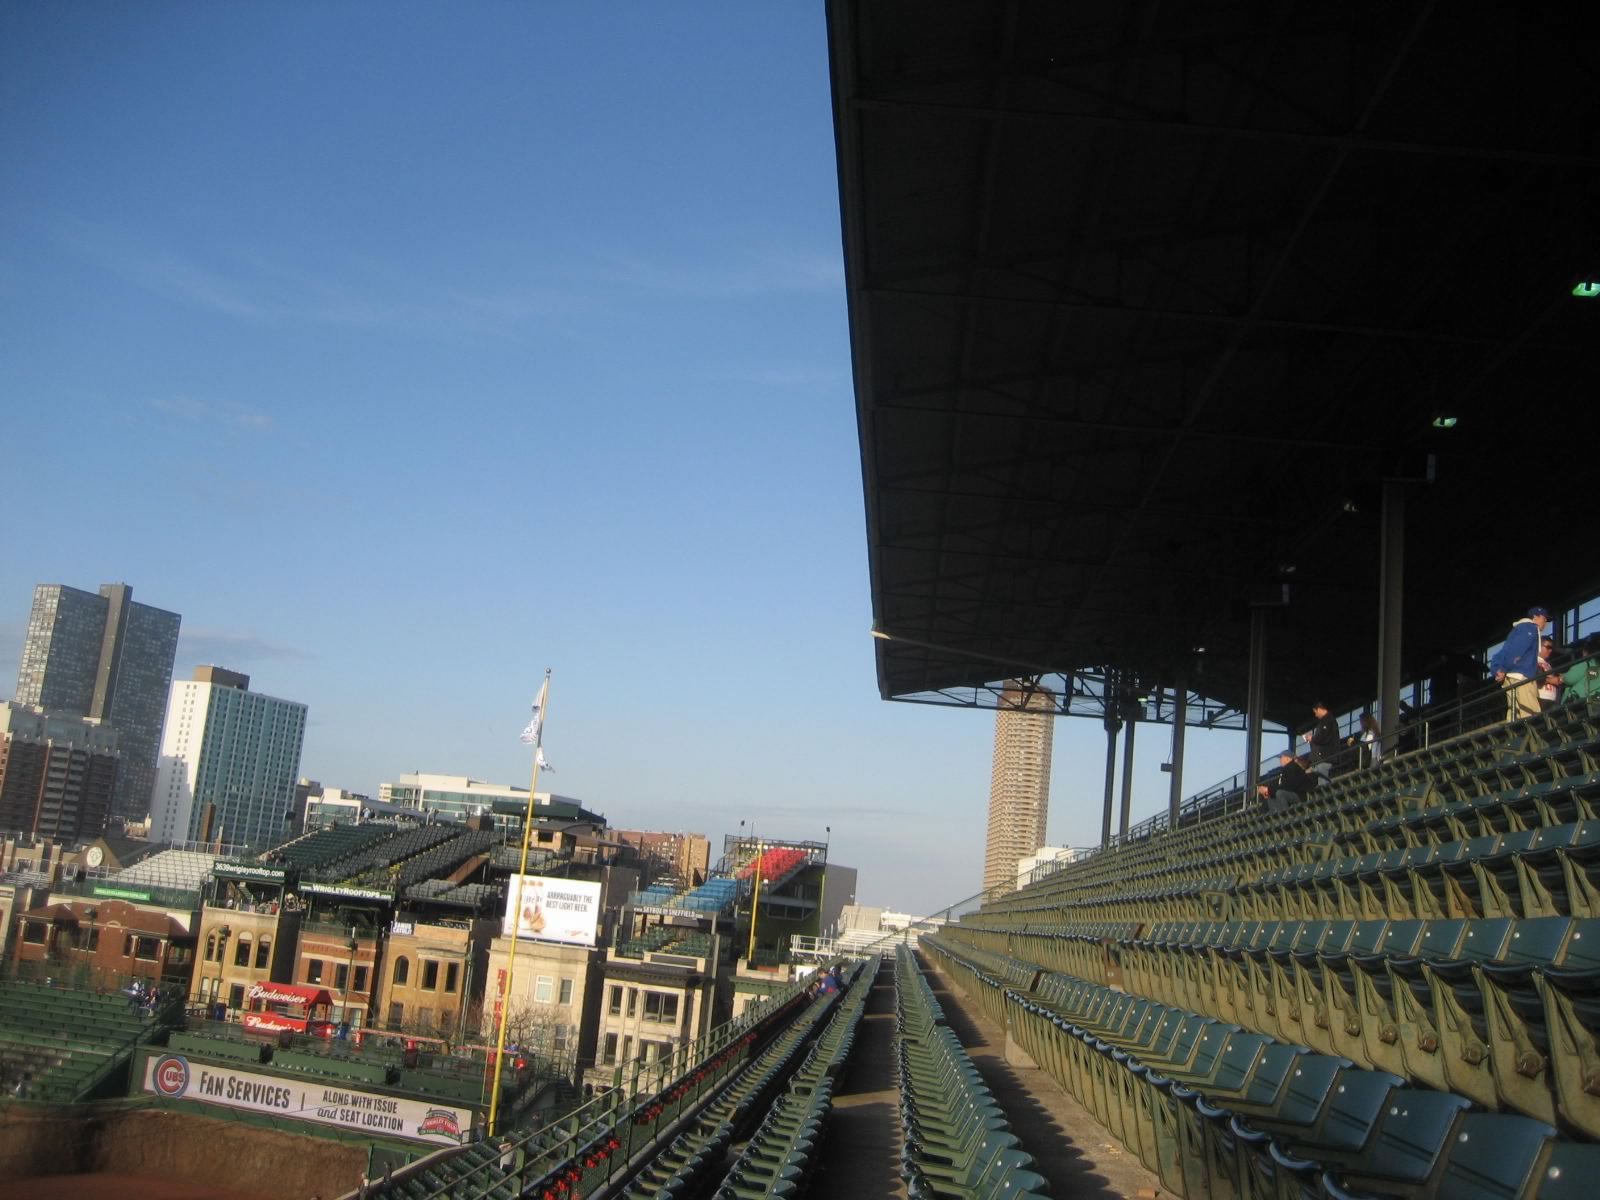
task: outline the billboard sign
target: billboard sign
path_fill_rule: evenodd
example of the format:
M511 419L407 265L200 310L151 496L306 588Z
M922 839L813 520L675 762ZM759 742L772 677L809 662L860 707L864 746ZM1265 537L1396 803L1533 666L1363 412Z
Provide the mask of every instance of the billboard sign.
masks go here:
M469 1140L473 1112L444 1103L417 1101L351 1089L321 1082L265 1075L230 1067L190 1061L180 1054L150 1055L145 1062L142 1090L156 1096L264 1113L338 1127L351 1132L453 1146Z
M596 943L600 909L601 887L600 883L539 876L513 876L510 883L505 921L506 930L515 930L516 936L593 947Z

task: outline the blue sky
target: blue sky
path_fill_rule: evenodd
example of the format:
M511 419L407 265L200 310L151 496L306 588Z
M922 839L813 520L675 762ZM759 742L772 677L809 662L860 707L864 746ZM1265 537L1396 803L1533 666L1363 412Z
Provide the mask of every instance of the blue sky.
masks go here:
M9 499L0 575L0 695L9 694L33 584L129 581L140 599L184 614L178 673L207 660L251 673L255 687L311 706L303 773L361 791L413 769L521 783L529 766L516 736L544 666L554 668L546 783L627 825L726 833L743 817L777 836L833 836L834 858L861 868L861 901L928 911L978 889L993 715L879 702L873 675L862 495L849 362L824 26L819 4L50 4L25 0L0 7L0 465ZM1058 722L1050 840L1080 845L1098 838L1103 736L1093 722ZM1166 729L1141 731L1136 816L1164 805ZM1198 787L1236 768L1237 738L1191 738L1189 777Z

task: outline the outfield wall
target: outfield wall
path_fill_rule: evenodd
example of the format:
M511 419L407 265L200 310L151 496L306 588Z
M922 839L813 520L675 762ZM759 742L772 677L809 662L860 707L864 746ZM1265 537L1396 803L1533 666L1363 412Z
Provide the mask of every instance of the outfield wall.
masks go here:
M0 1112L0 1160L11 1179L73 1173L114 1172L176 1179L244 1192L265 1192L291 1200L337 1196L359 1185L368 1158L365 1145L319 1137L303 1137L254 1124L157 1107L130 1107L125 1103L57 1107L13 1103Z

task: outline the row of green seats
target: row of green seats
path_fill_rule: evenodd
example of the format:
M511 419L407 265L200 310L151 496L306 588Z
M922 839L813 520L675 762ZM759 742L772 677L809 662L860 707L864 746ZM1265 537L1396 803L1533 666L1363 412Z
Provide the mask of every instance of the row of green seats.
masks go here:
M1413 1086L1392 1072L1366 1069L1341 1056L1321 1054L1265 1034L1082 980L1064 980L1049 999L1008 991L1012 1037L1160 1178L1164 1188L1184 1197L1339 1196L1547 1197L1551 1200L1589 1194L1581 1176L1600 1167L1600 1146L1559 1141L1555 1127L1528 1117L1477 1111L1467 1096ZM964 964L946 948L938 951L961 981ZM965 972L972 986L985 986L976 971Z
M957 1197L965 1200L1002 1195L1020 1197L1045 1195L1046 1180L1030 1169L1033 1159L1019 1148L1021 1144L952 1030L944 1024L942 1011L908 946L899 946L895 964L897 1018L896 1055L900 1083L903 1139L901 1175L913 1200L931 1197Z
M855 986L865 972L859 965L849 973L846 996L790 1082L787 1092L774 1103L763 1122L715 1192L716 1200L770 1200L795 1196L807 1187L820 1137L829 1112L840 1070L848 1059L869 991L867 985Z

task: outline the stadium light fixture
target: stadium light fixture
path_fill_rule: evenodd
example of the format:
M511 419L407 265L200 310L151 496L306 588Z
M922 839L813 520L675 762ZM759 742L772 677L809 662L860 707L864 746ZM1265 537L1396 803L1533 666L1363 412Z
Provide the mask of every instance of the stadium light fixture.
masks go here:
M1572 296L1579 298L1593 298L1600 297L1600 280L1591 280L1580 282L1572 288Z
M1432 422L1432 427L1436 429L1446 430L1455 428L1458 423L1458 417L1450 414L1441 414L1433 417Z

